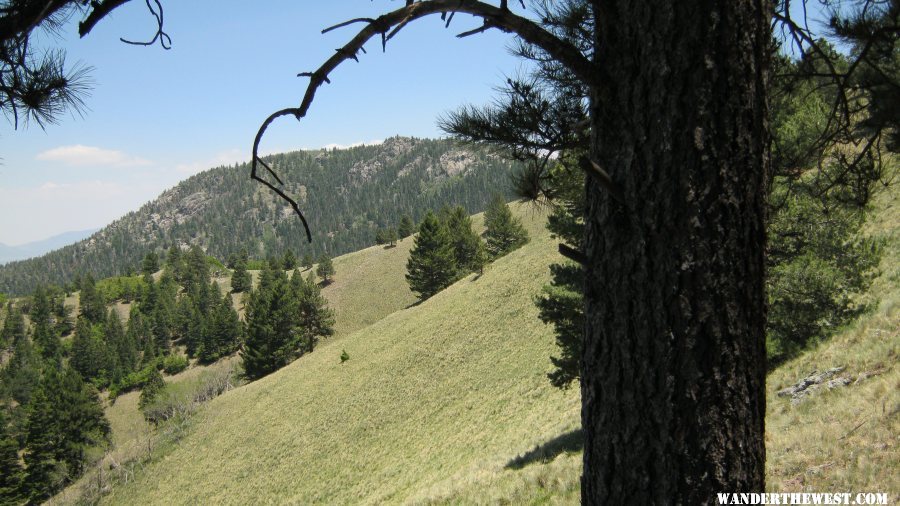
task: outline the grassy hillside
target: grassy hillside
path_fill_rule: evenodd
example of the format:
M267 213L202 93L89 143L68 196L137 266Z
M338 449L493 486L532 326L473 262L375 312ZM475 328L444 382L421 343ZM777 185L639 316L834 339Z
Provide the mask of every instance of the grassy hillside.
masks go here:
M217 398L196 415L190 432L176 447L146 467L133 483L115 488L107 499L114 503L273 502L369 503L437 500L480 480L496 481L536 456L533 447L557 439L564 442L578 426L579 404L577 393L554 390L545 377L553 347L552 331L538 322L531 299L548 279L547 264L559 258L539 216L525 214L533 242L494 264L481 277L469 276L425 303L404 309L343 338L326 341L320 348L275 374ZM392 249L371 249L340 260L336 267L356 261L369 268L363 257L374 255L397 255L408 243ZM384 292L376 286L348 306L377 305ZM341 366L339 355L346 348L351 360ZM344 302L358 296L347 290Z

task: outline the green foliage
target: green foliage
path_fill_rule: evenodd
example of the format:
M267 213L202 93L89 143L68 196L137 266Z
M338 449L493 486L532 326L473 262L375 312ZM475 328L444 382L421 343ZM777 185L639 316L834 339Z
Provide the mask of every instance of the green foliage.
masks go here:
M314 260L312 255L310 253L306 253L303 257L301 264L304 269L306 270L311 269L314 264Z
M225 294L223 298L215 301L211 309L207 314L203 323L202 336L202 341L197 354L200 361L204 363L210 363L237 351L243 332L243 326L239 319L237 312L233 308L230 294Z
M284 366L296 357L297 349L294 333L294 301L289 290L287 277L283 270L273 270L268 266L261 272L259 286L250 295L250 299L246 310L247 336L241 353L245 376L251 380L260 378Z
M767 288L770 309L768 315L767 344L770 360L774 365L794 355L809 343L824 337L860 314L866 307L858 298L858 294L866 290L874 277L882 253L876 242L861 237L860 230L866 216L861 209L836 206L824 213L821 201L797 192L786 195L787 188L780 187L774 192L773 199L780 199L781 205L772 215L768 232L770 249Z
M5 368L0 369L0 377L10 397L21 405L27 405L30 401L31 397L41 378L42 360L29 338L25 337L16 341L13 346L13 353Z
M454 282L457 278L458 271L452 242L447 228L430 210L422 220L408 261L406 278L412 291L418 293L421 300L427 299Z
M333 265L331 257L327 254L323 254L320 258L318 264L317 270L316 272L318 276L322 278L324 283L326 284L330 283L331 279L335 273L335 269Z
M346 350L344 349L343 348L340 357L340 359L342 364L350 359L350 357Z
M234 269L231 280L232 292L239 293L249 291L251 287L251 278L247 268L248 257L246 250L241 250L241 253L236 258L234 265Z
M159 371L156 367L153 367L148 370L147 378L142 385L139 400L139 409L143 410L148 405L156 398L165 387L166 385Z
M95 389L82 381L78 373L68 367L59 372L53 368L46 370L30 405L24 456L27 469L25 483L31 502L41 502L81 475L86 467L85 457L87 449L108 443L110 429Z
M486 248L489 255L494 258L503 256L527 243L528 235L519 219L513 217L506 203L501 195L494 195L485 211L485 222L486 230L484 234L486 241Z
M296 302L295 317L295 333L299 341L298 346L307 353L312 352L319 339L333 335L335 319L333 311L328 308L328 302L322 294L312 275L304 280L298 270L293 272L290 285L290 292Z
M169 375L173 375L183 371L188 367L189 361L186 356L173 354L174 355L168 355L164 357L161 363L164 372Z
M79 285L80 292L79 297L80 311L80 315L92 323L100 323L106 318L106 302L97 287L92 275L88 274L81 278Z
M412 219L408 214L404 214L401 218L398 227L398 235L401 240L415 233L416 229L415 224Z
M2 329L0 332L0 349L9 347L25 337L25 327L24 316L19 308L11 304L8 305Z
M297 258L291 249L285 251L282 261L282 268L285 270L292 270L296 268L298 264Z
M480 255L479 250L484 250L485 246L477 233L473 230L471 218L462 206L457 206L451 209L442 210L442 220L447 229L453 249L455 261L458 268L464 271L473 271L480 270L484 263L484 255Z
M158 255L153 251L146 253L141 263L141 273L145 275L151 275L158 271L160 268Z
M141 295L146 289L146 283L143 277L133 276L121 276L103 279L96 282L96 288L104 301L114 301L131 302L139 299Z
M36 291L33 297L30 315L32 326L32 340L37 347L42 357L49 362L57 364L61 363L62 357L62 352L60 342L51 318L51 310L47 290L40 286Z
M171 273L181 280L178 257L184 255L176 245L193 244L198 241L207 254L223 260L247 247L252 257L281 256L288 249L307 244L304 228L295 215L282 213L283 203L248 179L249 167L244 164L235 167L221 167L193 176L167 192L166 197L149 203L121 220L116 227L102 230L104 240L90 245L85 241L36 258L0 266L0 292L21 295L32 292L38 284L64 284L73 280L77 272L91 273L96 279L123 274L141 264L148 251L169 251L165 259ZM442 169L441 156L460 147L451 141L392 137L381 145L361 146L343 150L299 151L269 156L289 186L288 192L309 195L303 204L314 237L308 251L314 259L327 252L334 257L371 246L371 223L393 224L402 213L417 219L428 209L436 209L450 203L463 205L470 214L482 211L491 191L508 188L509 175L518 168L518 163L502 160L481 149L471 149L471 165L462 173L449 178ZM153 214L178 217L169 227L145 227ZM362 178L347 168L377 162L380 169ZM198 206L186 214L183 205L187 202ZM229 233L207 233L222 230Z
M75 370L87 381L94 381L103 386L108 379L109 359L108 350L104 344L102 337L102 332L99 325L93 325L84 317L79 317L72 346L70 365Z
M20 504L23 499L20 487L24 473L18 454L19 446L10 428L3 409L0 409L0 504Z

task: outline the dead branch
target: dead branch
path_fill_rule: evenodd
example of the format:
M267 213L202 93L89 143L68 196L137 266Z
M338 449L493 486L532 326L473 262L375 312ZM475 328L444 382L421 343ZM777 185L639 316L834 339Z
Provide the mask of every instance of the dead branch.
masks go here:
M298 120L305 116L319 87L324 83L330 82L328 76L335 68L348 59L358 60L357 55L366 43L377 35L381 37L382 46L409 23L429 15L462 12L482 19L484 25L469 35L494 28L518 35L525 42L539 47L569 69L579 79L588 84L597 82L602 78L593 64L573 45L560 39L530 20L512 13L508 8L506 0L501 1L500 7L476 0L424 0L419 2L407 2L405 6L374 19L358 18L326 28L323 33L355 23L365 23L364 27L346 44L338 50L315 71L303 72L297 76L309 77L310 81L299 106L277 111L265 119L258 131L253 144L251 162L251 178L262 183L291 205L303 222L308 239L311 243L311 233L305 218L296 202L273 184L263 179L257 174L258 164L262 164L271 175L283 186L276 174L259 156L259 145L267 129L275 120L284 116L293 116Z

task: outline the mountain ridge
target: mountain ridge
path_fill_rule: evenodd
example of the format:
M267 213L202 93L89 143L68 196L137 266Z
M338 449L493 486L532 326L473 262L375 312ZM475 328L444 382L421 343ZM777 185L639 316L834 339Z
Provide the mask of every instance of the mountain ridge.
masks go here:
M100 230L100 228L91 228L89 229L71 231L67 231L45 238L16 245L10 245L0 242L0 265L17 260L24 260L51 252L65 246L82 240L87 238L94 233Z
M262 258L292 250L298 258L306 254L335 256L373 245L376 228L396 226L403 213L418 219L429 209L437 209L444 205L462 205L470 213L480 212L493 192L511 198L510 177L520 166L481 148L464 147L447 139L423 139L396 136L385 140L382 144L281 153L263 157L284 180L283 190L297 200L312 229L313 243L308 243L301 223L290 207L262 185L249 180L249 165L218 166L193 176L163 192L154 200L116 220L84 240L44 256L0 265L0 293L25 294L44 284L67 284L80 274L90 274L97 278L126 274L137 269L140 261L150 250L161 254L173 244L185 249L195 244L222 260L246 247L251 257ZM208 231L227 230L219 235Z

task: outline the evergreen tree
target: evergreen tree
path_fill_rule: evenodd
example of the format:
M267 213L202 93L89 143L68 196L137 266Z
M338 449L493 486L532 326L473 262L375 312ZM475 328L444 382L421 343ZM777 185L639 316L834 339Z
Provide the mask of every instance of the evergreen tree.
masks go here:
M50 305L46 289L39 287L34 294L30 316L32 326L32 341L37 347L42 357L49 362L59 364L62 359L62 354L60 342L53 325L51 321L50 310Z
M408 214L404 214L401 218L398 228L398 235L401 240L413 234L416 228L414 223L412 219Z
M107 443L110 429L95 389L83 382L78 373L68 367L60 371L51 368L46 371L30 405L25 448L26 475L25 482L31 502L39 502L49 497L82 474L85 466L85 453L89 448Z
M176 245L172 245L169 249L166 256L166 270L170 272L177 280L182 281L185 271L185 263L184 256L180 248Z
M311 269L314 264L314 260L313 256L309 253L305 253L303 257L302 262L302 267L306 270Z
M2 331L0 331L0 348L5 348L13 346L17 342L25 337L25 326L24 317L20 309L10 302L7 306L7 312L4 321Z
M295 269L297 266L297 260L295 255L291 249L288 249L285 253L282 260L282 268L287 271Z
M476 257L482 242L481 238L473 231L471 219L468 214L462 206L456 206L455 208L449 209L444 214L444 221L452 244L457 267L461 270L473 271L480 268Z
M198 352L198 359L204 363L210 363L232 353L237 350L242 332L242 327L237 313L233 308L230 294L226 293L222 298L218 300L205 319L203 331L203 340Z
M507 204L500 195L495 195L484 212L486 230L484 234L488 253L494 258L500 257L520 247L528 242L528 235L518 219L513 216Z
M198 245L193 245L185 257L185 277L181 280L185 291L189 293L208 283L210 276L210 271L206 256L202 249Z
M393 227L389 227L385 234L385 240L388 245L392 247L395 246L398 239L398 235L397 230Z
M406 278L412 291L418 293L421 300L425 300L451 284L457 277L457 267L452 243L447 229L430 210L422 220L408 261Z
M375 241L376 245L382 245L387 243L386 232L385 228L378 227L375 234Z
M147 379L143 384L139 400L138 407L142 410L158 397L159 395L164 389L166 385L164 380L158 369L155 367L151 367Z
M251 287L251 277L247 269L247 254L246 250L242 250L240 255L235 259L234 270L231 278L232 292L239 293L249 291Z
M41 358L34 348L30 339L25 337L16 341L13 347L13 354L6 367L0 370L3 378L2 382L12 398L20 405L28 405L32 395L41 378Z
M97 289L92 275L88 274L81 278L79 299L80 309L80 315L92 323L102 323L106 317L106 304L101 293Z
M317 275L323 279L323 283L327 285L331 282L330 278L334 276L335 270L332 261L331 257L326 254L324 254L320 257L317 269Z
M80 317L77 321L75 335L73 339L70 364L73 369L78 372L85 381L93 381L100 376L101 370L105 370L108 366L104 362L104 348L99 336L99 330L84 317Z
M151 275L158 271L160 267L159 264L159 257L155 252L151 251L152 252L147 253L142 261L141 266L141 273L147 276Z
M9 426L4 409L0 408L0 504L20 504L23 500L20 488L24 472L18 456L18 444Z
M134 370L136 363L137 349L127 340L118 312L114 309L110 309L103 326L103 333L106 349L109 379L113 383L118 382L121 378Z
M294 334L296 307L296 303L290 292L286 275L282 270L274 270L268 263L260 275L260 283L256 290L252 291L246 312L246 339L241 354L244 373L250 380L260 378L284 366L296 357L296 338Z
M296 328L295 333L298 338L298 348L306 352L312 352L319 339L333 335L334 313L328 306L327 299L321 294L321 290L314 280L312 273L305 281L297 270L293 272L290 286L292 295L296 301Z

